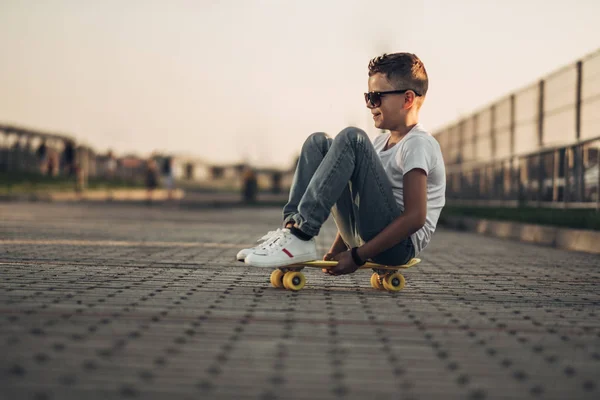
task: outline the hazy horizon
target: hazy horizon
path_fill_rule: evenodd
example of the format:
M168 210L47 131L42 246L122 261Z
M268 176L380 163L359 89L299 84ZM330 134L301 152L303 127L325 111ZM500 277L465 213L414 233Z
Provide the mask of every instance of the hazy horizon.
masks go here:
M260 166L289 166L307 135L320 130L334 135L349 124L376 133L362 95L367 89L367 61L384 52L410 51L422 58L430 77L430 87L420 120L432 132L600 48L600 1L586 0L555 4L538 0L501 2L461 0L446 2L441 0L383 1L266 1L127 1L95 1L51 0L38 3L3 1L0 5L0 48L5 60L0 65L0 123L15 124L44 131L65 133L101 152L112 149L118 154L135 153L142 155L157 151L190 155L215 163L247 161Z

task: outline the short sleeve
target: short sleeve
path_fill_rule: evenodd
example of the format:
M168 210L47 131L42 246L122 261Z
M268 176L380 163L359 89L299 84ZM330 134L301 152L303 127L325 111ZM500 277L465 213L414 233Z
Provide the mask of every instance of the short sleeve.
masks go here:
M414 169L423 169L428 176L433 165L432 158L432 147L430 142L424 137L414 136L407 139L403 146L397 154L397 161L404 174L405 174Z

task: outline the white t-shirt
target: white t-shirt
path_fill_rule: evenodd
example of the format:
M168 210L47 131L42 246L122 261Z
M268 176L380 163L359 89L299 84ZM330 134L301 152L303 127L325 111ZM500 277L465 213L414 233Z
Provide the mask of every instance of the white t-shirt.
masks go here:
M444 162L439 144L436 139L418 124L394 146L384 151L391 133L382 134L376 137L373 142L374 147L381 160L390 180L395 198L402 211L404 211L403 186L403 176L413 169L418 168L424 170L427 175L427 210L426 221L423 227L411 236L417 255L428 245L434 232L442 209L445 204L446 178Z

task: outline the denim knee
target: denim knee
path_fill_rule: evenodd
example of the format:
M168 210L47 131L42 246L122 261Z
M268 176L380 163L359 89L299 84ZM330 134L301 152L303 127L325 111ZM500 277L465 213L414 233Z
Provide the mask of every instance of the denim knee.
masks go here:
M328 147L328 142L329 138L327 134L323 132L316 132L308 136L303 145L303 149L304 151L307 147L311 147L316 146L324 155L327 151Z
M349 141L353 143L364 142L371 142L366 132L359 128L355 127L347 127L340 132L336 137L336 140L345 141Z

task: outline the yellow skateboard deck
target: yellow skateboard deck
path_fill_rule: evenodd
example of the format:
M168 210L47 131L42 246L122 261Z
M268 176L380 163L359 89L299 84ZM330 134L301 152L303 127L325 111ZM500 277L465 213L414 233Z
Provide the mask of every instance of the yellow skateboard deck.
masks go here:
M300 290L305 286L306 278L301 271L304 267L319 268L331 268L337 266L338 261L308 261L277 268L271 273L270 280L271 284L275 287L296 291ZM397 271L400 269L406 269L414 266L422 261L417 258L413 258L407 264L398 266L388 266L370 262L366 263L358 269L372 269L375 271L371 277L371 286L377 290L398 291L403 289L405 285L405 277Z

